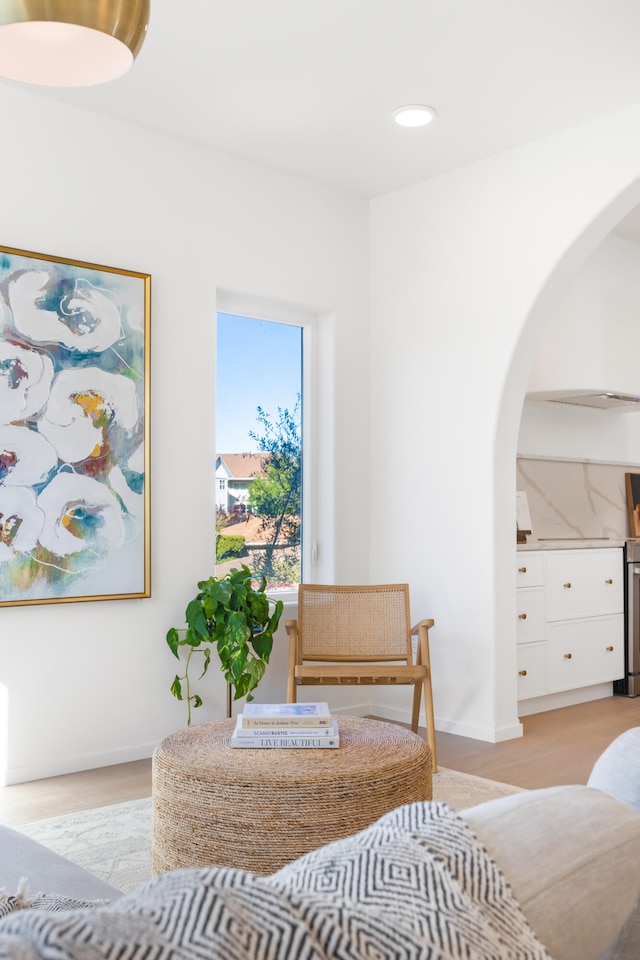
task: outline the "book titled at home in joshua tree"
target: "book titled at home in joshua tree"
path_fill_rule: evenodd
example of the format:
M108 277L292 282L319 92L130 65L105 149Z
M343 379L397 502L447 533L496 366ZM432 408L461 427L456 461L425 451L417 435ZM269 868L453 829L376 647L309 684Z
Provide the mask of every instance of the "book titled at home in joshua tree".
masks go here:
M242 728L263 728L267 729L284 728L331 728L332 721L327 702L268 704L252 703L245 704L242 716Z
M253 739L267 736L272 737L283 737L302 734L307 737L326 737L338 735L338 728L336 720L332 720L331 726L325 727L312 727L308 728L294 727L255 727L247 728L242 726L243 715L240 713L237 718L236 726L233 735L235 738L239 737Z

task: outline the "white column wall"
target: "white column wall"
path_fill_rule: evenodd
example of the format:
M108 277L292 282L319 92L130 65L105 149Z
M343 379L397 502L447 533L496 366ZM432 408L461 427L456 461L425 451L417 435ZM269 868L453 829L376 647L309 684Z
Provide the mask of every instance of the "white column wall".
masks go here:
M163 641L168 627L184 623L184 608L195 592L197 581L211 574L214 554L215 290L224 289L322 312L319 352L325 365L322 383L323 420L319 446L319 577L364 581L368 578L368 205L363 199L77 109L7 86L1 87L2 147L0 190L0 243L8 246L152 273L151 398L152 599L132 601L88 602L0 608L0 684L7 689L7 730L4 744L0 711L0 758L7 747L8 783L148 756L159 738L186 724L186 710L168 692L177 665ZM198 722L225 715L226 687L214 670L206 707L197 712ZM278 649L265 691L270 699L285 698L286 653Z
M561 296L580 265L620 218L640 201L640 110L633 108L377 200L372 204L371 341L372 488L371 492L372 580L407 579L411 585L414 616L435 618L431 642L437 727L492 742L521 734L517 713L515 653L515 455L524 392L545 329ZM384 511L386 473L391 465L398 473L400 490L410 491L396 511ZM398 700L388 693L386 703L396 705Z

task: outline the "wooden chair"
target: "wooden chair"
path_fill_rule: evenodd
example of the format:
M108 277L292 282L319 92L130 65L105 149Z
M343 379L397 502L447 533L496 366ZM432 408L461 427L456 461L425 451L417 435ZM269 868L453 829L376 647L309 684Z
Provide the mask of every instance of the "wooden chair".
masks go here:
M417 733L422 689L425 697L427 741L431 749L433 773L437 770L437 762L428 636L429 629L434 626L434 620L422 620L411 629L408 584L358 586L339 586L300 584L298 595L298 619L284 622L290 639L287 702L296 702L297 685L315 684L413 684L412 730ZM417 660L413 662L411 635L418 635Z

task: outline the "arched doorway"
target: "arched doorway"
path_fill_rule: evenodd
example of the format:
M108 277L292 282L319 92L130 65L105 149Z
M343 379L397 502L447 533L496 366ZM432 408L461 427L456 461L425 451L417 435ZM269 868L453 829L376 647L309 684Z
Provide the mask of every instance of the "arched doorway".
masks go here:
M516 694L515 617L515 463L521 410L533 361L554 308L581 264L623 216L640 202L640 108L634 108L468 167L372 202L372 313L371 332L372 422L376 424L371 449L371 580L406 579L411 583L412 608L436 620L431 653L438 729L491 742L521 736ZM420 505L408 525L381 511L389 465L399 464Z
M606 269L608 259L615 265L616 254L636 257L640 274L640 248L637 243L630 246L636 248L632 254L629 248L630 241L618 236L616 241L610 225L614 217L613 229L617 226L620 216L636 209L640 193L639 185L636 181L612 200L605 208L595 213L592 221L567 250L555 268L526 321L505 389L504 401L496 437L496 463L506 461L507 454L501 451L503 442L513 440L514 419L518 419L516 442L527 386L531 382L518 369L519 362L524 361L530 373L537 359L540 367L540 359L533 347L545 338L547 355L551 345L559 351L553 356L556 384L563 381L558 371L564 361L569 367L573 359L570 344L549 337L549 324L562 322L566 317L562 310L558 314L556 307L560 301L565 311L572 298L563 299L568 287L574 299L583 294L591 271ZM625 463L630 464L629 456L635 452L634 463L640 462L640 424L636 418L624 418L624 431L617 420L618 431L609 430L609 443L598 442L597 436L589 443L588 430L605 431L617 422L598 411L580 409L576 423L576 408L557 408L566 421L559 426L553 422L554 411L547 405L543 412L539 411L538 436L532 445L538 456L544 458L544 450L551 451L551 459L563 458L563 428L566 454L564 468L572 463L598 461L598 452L610 458L599 462L622 472ZM575 335L591 336L595 342L582 344L582 362L589 352L602 353L603 347L602 334L616 345L610 346L608 367L615 369L599 373L597 362L578 376L573 371L565 382L575 388L577 383L599 385L598 376L606 377L609 384L617 383L617 390L624 384L635 384L626 388L630 391L640 391L640 362L635 372L635 364L629 362L629 353L636 338L623 343L616 339L615 320L619 316L610 302L608 315L612 326L608 332L606 320L601 320L602 330L585 322L583 330L574 330ZM534 699L532 710L526 701L523 706L524 714L589 699L593 696L601 696L604 688L610 689L609 683L591 691L587 688ZM572 424L583 432L578 440L570 444L567 432ZM549 431L557 430L557 436L545 444L540 433L545 425ZM617 277L611 279L611 290L623 282L623 271L617 271ZM589 292L594 296L601 293L596 283ZM595 310L606 306L606 289L602 304L595 304ZM511 386L519 400L507 397ZM623 526L620 538L627 536L623 513ZM500 555L497 536L496 557ZM557 463L557 472L562 470L562 463ZM620 290L621 299L627 291ZM631 368L634 376L628 380ZM537 456L528 449L529 456ZM512 543L512 530L508 536Z

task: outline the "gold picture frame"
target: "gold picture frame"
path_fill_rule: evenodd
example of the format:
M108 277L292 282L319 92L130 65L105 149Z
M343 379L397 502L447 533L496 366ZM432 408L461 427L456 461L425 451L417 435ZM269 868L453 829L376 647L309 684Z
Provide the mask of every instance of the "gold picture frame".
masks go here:
M0 246L0 606L150 597L149 397L150 393L150 274Z

